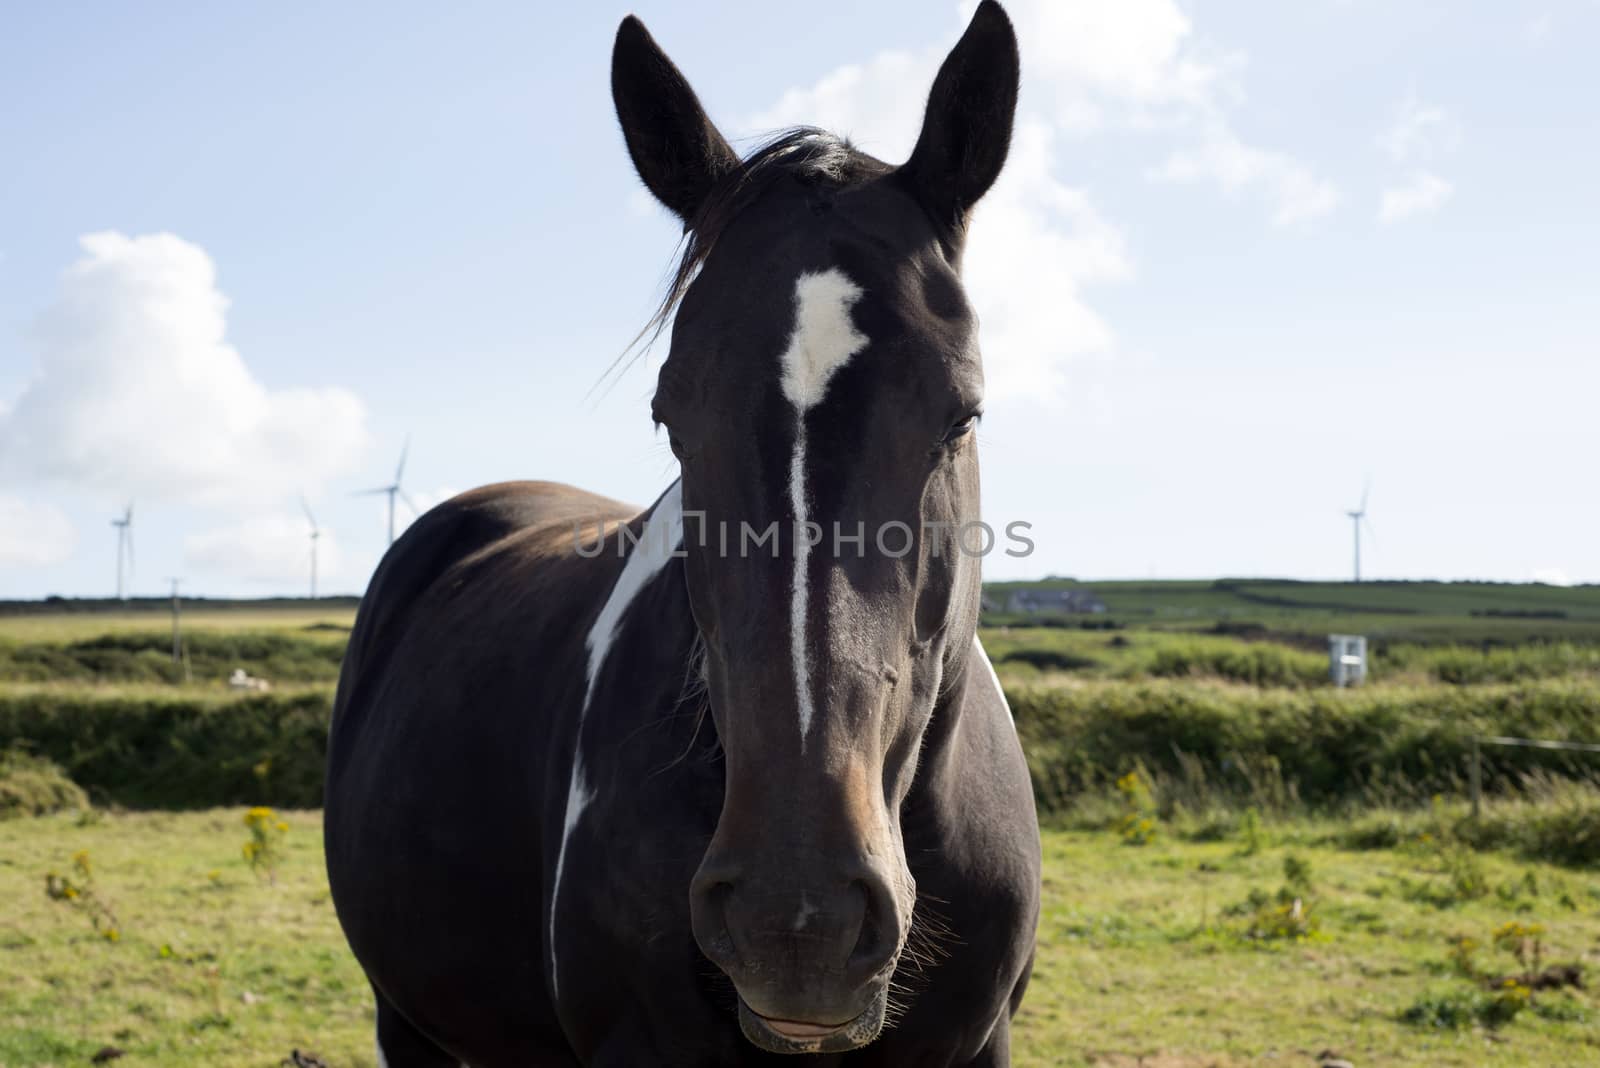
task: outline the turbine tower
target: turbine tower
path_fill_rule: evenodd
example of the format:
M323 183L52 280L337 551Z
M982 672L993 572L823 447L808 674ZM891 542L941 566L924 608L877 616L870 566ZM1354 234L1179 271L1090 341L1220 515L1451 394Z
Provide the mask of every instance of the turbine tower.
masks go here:
M408 436L402 449L393 481L387 485L361 491L356 491L355 496L386 494L388 498L388 544L392 546L395 536L395 509L397 496L404 501L415 515L417 508L403 490L401 484L409 446Z
M309 523L310 555L310 589L309 596L311 600L316 600L317 593L318 541L321 531L305 497L302 495L301 500L302 506Z
M124 569L125 558L129 575L133 571L134 552L132 530L132 502L130 501L121 517L112 519L111 523L117 530L117 574L116 587L118 600L126 601Z
M1346 511L1347 517L1351 519L1353 525L1354 547L1354 582L1359 583L1361 579L1361 539L1362 527L1364 522L1370 532L1372 526L1366 519L1367 505L1370 489L1370 481L1364 487L1360 505L1357 509Z

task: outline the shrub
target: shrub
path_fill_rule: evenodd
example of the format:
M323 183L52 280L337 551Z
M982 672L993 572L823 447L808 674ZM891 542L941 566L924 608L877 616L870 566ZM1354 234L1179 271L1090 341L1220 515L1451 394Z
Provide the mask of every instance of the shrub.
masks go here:
M1095 669L1101 666L1101 662L1093 658L1058 650L1034 648L1023 648L1010 651L1004 655L1002 662L1008 665L1019 663L1027 664L1040 671L1079 671Z
M1401 1021L1413 1026L1444 1030L1458 1030L1476 1023L1491 1029L1502 1027L1530 1005L1531 993L1528 988L1511 979L1493 990L1486 992L1468 988L1426 992L1400 1014Z
M1449 839L1476 850L1503 849L1528 857L1574 866L1600 864L1600 792L1590 782L1570 780L1543 773L1519 776L1506 795L1487 802L1478 818L1472 818L1464 805L1458 805L1448 817L1438 805L1429 812L1375 811L1358 816L1329 839L1335 846L1358 849L1387 849L1422 840L1424 835L1437 837L1442 827Z
M0 681L25 682L79 681L84 682L166 683L185 681L185 667L172 663L170 634L154 630L109 634L73 643L25 642L0 642ZM237 667L275 682L323 682L336 680L344 651L344 642L285 631L223 631L199 629L184 633L183 643L193 678L221 682Z
M1240 820L1239 830L1242 839L1241 854L1248 856L1255 855L1263 846L1263 836L1260 812L1256 807L1252 806L1246 809Z
M1146 846L1155 840L1157 834L1155 802L1147 780L1138 768L1117 779L1116 787L1123 803L1123 814L1116 827L1125 845Z
M1543 738L1591 740L1600 714L1600 687L1588 680L1557 680L1475 688L1409 687L1255 691L1223 686L1107 680L1068 687L1019 689L1009 694L1042 810L1054 811L1076 793L1103 788L1139 765L1154 777L1191 775L1183 764L1192 760L1217 790L1261 805L1265 812L1294 797L1318 805L1370 800L1373 793L1403 790L1414 800L1461 789L1474 735L1508 734ZM1536 749L1507 749L1484 753L1484 789L1509 793L1536 770L1577 776L1593 772L1570 756ZM1586 842L1600 836L1599 827L1579 836Z
M1156 647L1143 667L1145 674L1156 677L1210 676L1256 686L1283 687L1309 687L1322 685L1330 681L1326 656L1265 642L1207 641L1196 639L1183 643L1169 643Z
M275 884L277 867L282 855L282 842L289 829L288 824L279 818L271 807L257 806L248 810L242 819L250 836L242 848L242 854L258 877L264 876L270 882Z
M1466 988L1453 988L1448 990L1425 992L1400 1014L1401 1021L1413 1026L1441 1030L1459 1030L1470 1025L1478 1019L1482 1011L1483 997L1478 991Z
M84 790L76 784L52 761L33 755L20 748L13 747L0 753L0 820L27 815L42 815L66 809L88 809L89 802Z
M68 907L86 917L96 932L109 942L118 942L121 938L120 926L111 905L98 893L95 883L93 866L88 851L80 850L73 855L73 871L71 875L62 875L53 871L45 875L45 889L47 897Z
M332 691L324 690L233 697L223 694L128 695L45 691L0 693L0 746L25 741L36 752L59 766L93 796L131 807L183 808L241 804L274 804L286 807L316 807L320 804Z

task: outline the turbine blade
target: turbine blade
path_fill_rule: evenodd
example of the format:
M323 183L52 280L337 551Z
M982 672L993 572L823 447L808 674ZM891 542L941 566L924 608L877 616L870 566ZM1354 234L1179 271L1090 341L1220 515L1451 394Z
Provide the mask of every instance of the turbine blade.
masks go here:
M394 480L396 487L401 483L409 449L409 434L405 439L396 472Z
M317 523L307 500L303 494L300 497L300 503L313 531L316 531Z
M1365 481L1359 511L1364 514L1366 512L1368 500L1370 493L1371 480L1369 476Z
M393 487L387 486L369 489L352 491L350 496L369 496L389 493Z
M412 512L414 516L420 516L421 512L405 492L397 486L396 489L400 497Z

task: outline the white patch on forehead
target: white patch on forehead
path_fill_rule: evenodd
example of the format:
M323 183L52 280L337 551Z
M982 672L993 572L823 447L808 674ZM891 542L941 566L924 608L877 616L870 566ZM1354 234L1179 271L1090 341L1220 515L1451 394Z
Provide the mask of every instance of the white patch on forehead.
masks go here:
M785 395L802 414L819 403L833 374L869 342L856 328L849 312L863 291L837 268L821 272L800 275L795 286L795 325L787 348L781 356L782 384Z
M585 692L578 719L561 842L557 854L550 913L550 940L552 996L559 996L559 970L556 958L556 917L567 845L582 813L594 797L594 789L588 781L582 764L581 743L583 723L601 670L629 607L649 582L669 563L682 541L682 513L681 482L674 483L660 499L644 525L641 534L585 640L588 654Z
M809 499L806 481L806 413L819 404L834 373L870 342L855 326L850 311L863 291L836 267L825 271L800 275L795 285L795 325L780 360L783 392L796 410L797 432L790 465L789 497L794 516L795 542L791 605L791 650L795 671L802 750L807 739L814 710L810 685L806 627L809 599L807 568L811 545L804 533L809 516Z

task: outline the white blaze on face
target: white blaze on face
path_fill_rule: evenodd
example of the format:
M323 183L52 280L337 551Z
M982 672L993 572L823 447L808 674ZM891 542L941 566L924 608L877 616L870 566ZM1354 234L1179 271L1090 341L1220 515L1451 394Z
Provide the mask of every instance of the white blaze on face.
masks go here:
M583 725L597 679L629 607L649 582L671 561L682 540L682 507L681 482L676 482L660 499L647 520L639 537L585 641L588 655L584 701L580 709L560 846L557 856L551 899L550 944L553 995L559 996L559 971L556 958L556 918L567 845L582 813L594 797L594 788L587 780L582 763L581 742Z
M806 740L813 714L807 651L806 622L809 594L806 579L810 542L804 531L809 518L809 498L806 480L806 414L822 400L831 377L870 341L856 329L850 313L863 291L836 267L822 272L800 275L795 287L795 324L787 347L780 357L783 393L795 408L797 428L790 466L789 496L794 515L795 543L791 606L791 647L796 680L802 750Z

